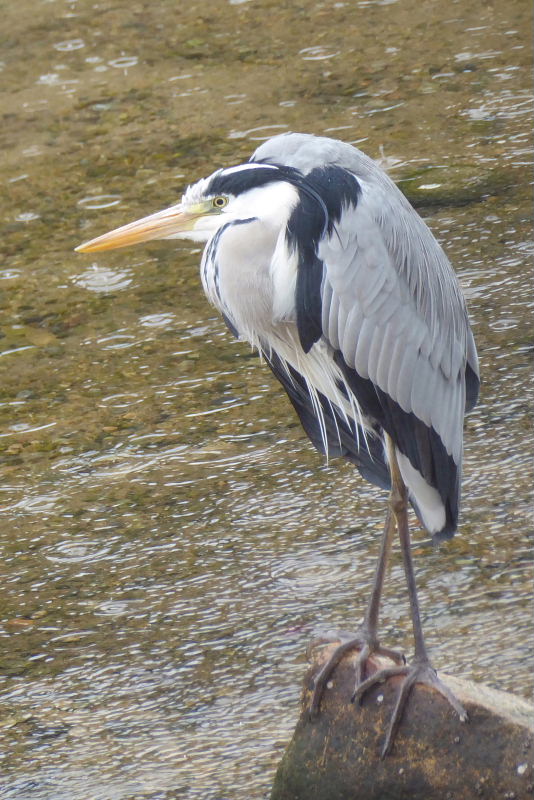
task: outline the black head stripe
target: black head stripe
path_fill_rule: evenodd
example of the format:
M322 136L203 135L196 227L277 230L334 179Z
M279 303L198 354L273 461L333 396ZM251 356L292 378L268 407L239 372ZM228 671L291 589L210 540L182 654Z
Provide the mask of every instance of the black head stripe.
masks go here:
M301 174L296 170L289 168L272 165L258 166L252 163L250 166L246 165L239 169L222 170L214 175L208 186L206 193L210 195L230 195L237 196L254 188L258 188L277 181L287 181L294 182L294 176Z
M315 205L313 238L316 244L323 235L331 232L335 223L340 220L343 207L357 204L360 190L357 180L351 173L341 167L331 166L315 169L305 175L297 169L283 165L252 162L237 169L221 170L213 176L206 190L208 195L229 194L237 197L244 192L278 181L285 181L294 185L303 200L307 198Z

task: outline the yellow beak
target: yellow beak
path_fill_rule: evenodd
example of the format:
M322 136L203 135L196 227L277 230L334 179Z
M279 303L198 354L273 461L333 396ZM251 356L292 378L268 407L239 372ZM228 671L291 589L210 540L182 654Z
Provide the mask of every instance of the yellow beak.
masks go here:
M184 211L182 205L178 204L118 228L82 244L74 249L78 252L94 252L120 248L139 243L157 239L167 239L178 238L192 229L196 220L201 216L203 212L193 213Z

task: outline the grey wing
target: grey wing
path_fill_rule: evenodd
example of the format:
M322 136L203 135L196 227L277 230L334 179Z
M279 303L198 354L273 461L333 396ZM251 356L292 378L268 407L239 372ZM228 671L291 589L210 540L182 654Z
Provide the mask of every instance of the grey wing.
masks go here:
M320 244L318 254L324 265L322 296L322 323L324 334L334 349L340 351L347 366L382 390L407 413L411 413L437 432L450 455L459 463L462 450L462 424L466 402L465 373L468 359L473 373L478 374L475 348L462 295L455 276L443 252L424 223L412 209L390 204L381 187L360 180L361 195L357 206L346 208L331 235Z
M475 348L461 291L446 256L422 220L397 191L391 193L387 184L359 178L360 192L357 204L345 207L339 221L318 247L318 256L324 265L321 297L323 334L336 353L336 359L364 413L377 421L392 437L398 448L427 484L438 491L444 506L447 520L444 530L452 533L456 526L463 445L463 421L465 409L473 406L478 392L478 367ZM414 500L418 503L417 491L413 491Z

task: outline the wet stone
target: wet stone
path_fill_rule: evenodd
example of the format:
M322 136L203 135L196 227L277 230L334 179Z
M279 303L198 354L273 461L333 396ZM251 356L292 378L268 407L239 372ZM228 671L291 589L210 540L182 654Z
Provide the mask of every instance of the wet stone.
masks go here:
M512 797L516 800L531 800L534 723L534 707L522 698L478 684L444 675L440 675L464 705L469 715L469 723L461 723L444 698L433 690L422 686L416 688L410 697L391 753L382 760L379 754L402 679L395 678L369 691L360 708L349 702L354 686L355 655L345 658L337 668L322 701L319 717L310 720L308 710L314 676L326 658L330 646L321 652L305 678L301 714L293 736L276 774L271 800L371 800L468 800ZM385 660L377 658L374 667L389 665Z

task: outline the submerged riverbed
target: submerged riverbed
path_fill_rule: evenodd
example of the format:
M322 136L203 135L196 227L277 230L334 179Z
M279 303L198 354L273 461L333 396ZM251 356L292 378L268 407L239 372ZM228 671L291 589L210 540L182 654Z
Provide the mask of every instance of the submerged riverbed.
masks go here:
M364 607L384 516L385 498L342 462L325 465L311 448L276 382L245 345L233 341L201 292L198 247L166 242L88 258L72 251L82 241L176 201L185 185L217 168L246 159L262 139L289 129L349 140L384 164L422 213L454 263L466 294L480 353L483 381L480 405L468 418L461 534L437 552L417 530L414 551L428 643L439 669L529 697L532 690L531 520L532 454L530 425L532 284L530 47L524 3L373 0L278 4L269 0L133 4L22 0L3 9L6 38L0 52L2 108L0 322L0 798L12 800L255 800L268 796L273 772L295 724L307 643L324 629L354 627ZM411 636L400 559L395 553L383 615L384 640L411 653Z

